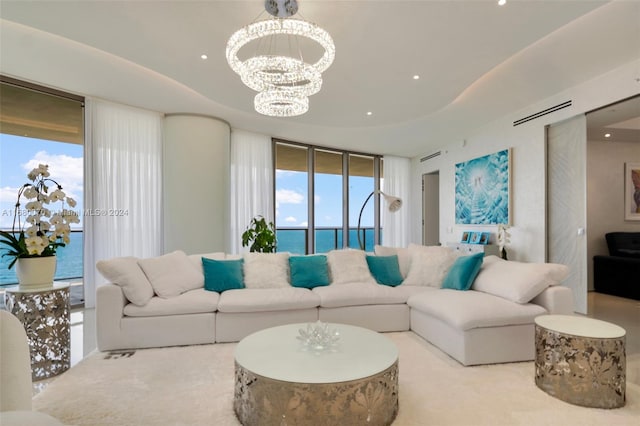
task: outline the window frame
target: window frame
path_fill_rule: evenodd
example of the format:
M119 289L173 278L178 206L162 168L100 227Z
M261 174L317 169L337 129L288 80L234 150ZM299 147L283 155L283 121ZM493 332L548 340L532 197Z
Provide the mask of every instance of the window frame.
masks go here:
M292 141L279 138L272 138L273 184L273 199L276 199L277 144L294 146L307 149L307 221L305 254L315 254L315 199L313 195L315 190L315 158L316 150L334 152L342 155L342 248L349 248L349 225L349 165L350 155L371 157L373 161L374 194L373 198L374 208L374 245L380 243L381 220L380 209L380 190L383 155L367 153ZM276 217L275 206L274 202L273 218Z

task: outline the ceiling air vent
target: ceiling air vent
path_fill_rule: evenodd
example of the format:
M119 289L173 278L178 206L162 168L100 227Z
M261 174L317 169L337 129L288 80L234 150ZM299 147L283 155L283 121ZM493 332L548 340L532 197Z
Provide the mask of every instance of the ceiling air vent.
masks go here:
M437 157L441 155L441 151L438 151L421 158L420 161L420 162L424 162L433 158Z
M572 101L570 100L557 105L538 112L536 113L520 119L513 122L514 127L525 123L532 120L539 118L543 116L568 107L572 105Z

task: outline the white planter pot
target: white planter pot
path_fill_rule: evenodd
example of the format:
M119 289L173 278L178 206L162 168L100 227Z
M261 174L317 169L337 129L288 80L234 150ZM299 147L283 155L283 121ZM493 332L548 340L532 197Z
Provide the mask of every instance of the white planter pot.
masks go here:
M48 256L46 257L20 258L16 263L16 273L20 287L26 288L37 287L44 287L52 285L56 269L56 256Z

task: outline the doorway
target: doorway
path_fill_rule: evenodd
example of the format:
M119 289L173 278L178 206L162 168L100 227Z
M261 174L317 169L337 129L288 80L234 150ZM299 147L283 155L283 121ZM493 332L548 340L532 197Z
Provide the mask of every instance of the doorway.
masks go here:
M439 228L439 171L435 171L422 176L422 219L423 237L422 239L423 245L440 245Z

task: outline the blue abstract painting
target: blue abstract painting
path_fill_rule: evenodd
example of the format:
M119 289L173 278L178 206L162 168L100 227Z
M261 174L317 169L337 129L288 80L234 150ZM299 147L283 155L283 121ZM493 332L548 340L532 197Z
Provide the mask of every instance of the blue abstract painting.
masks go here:
M510 204L509 200L510 192L510 150L506 149L495 153L456 164L455 169L455 224L475 225L510 224Z

